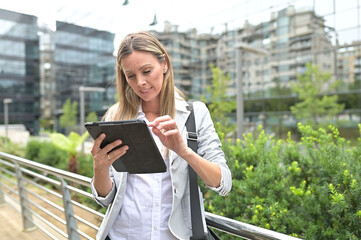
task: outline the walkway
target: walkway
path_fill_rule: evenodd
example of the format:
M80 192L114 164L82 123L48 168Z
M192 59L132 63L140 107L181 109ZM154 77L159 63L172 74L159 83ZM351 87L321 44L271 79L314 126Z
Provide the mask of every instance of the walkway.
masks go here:
M41 231L37 229L27 232L23 231L22 219L21 214L14 209L9 205L5 203L0 205L0 240L12 240L16 239L27 240L45 240L50 238Z

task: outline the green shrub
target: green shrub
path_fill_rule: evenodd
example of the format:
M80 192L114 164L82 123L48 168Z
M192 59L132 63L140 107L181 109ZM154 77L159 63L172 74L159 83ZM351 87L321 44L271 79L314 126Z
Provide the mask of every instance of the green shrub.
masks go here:
M25 153L25 148L19 144L11 142L9 138L4 137L0 137L0 151L10 154L18 156L23 157Z
M63 170L67 170L68 157L68 153L65 151L60 149L50 142L47 141L31 140L27 143L26 150L25 158L47 165L55 167Z
M287 140L278 140L265 134L261 127L255 134L244 135L244 140L239 140L234 144L223 140L223 146L233 178L233 187L231 193L225 198L203 187L206 210L210 212L279 232L307 239L361 239L361 174L361 138L355 147L351 146L349 142L339 136L338 130L332 126L315 130L310 127L299 124L298 129L301 134L301 142L293 142L290 133ZM235 239L231 236L221 236L225 239Z
M93 159L92 155L88 154L82 154L78 156L79 166L79 174L84 176L91 177L89 178L93 177Z

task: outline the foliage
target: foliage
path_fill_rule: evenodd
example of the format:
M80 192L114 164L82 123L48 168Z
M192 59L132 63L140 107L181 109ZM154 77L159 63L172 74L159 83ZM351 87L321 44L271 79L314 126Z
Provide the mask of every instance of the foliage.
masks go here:
M233 187L231 193L226 197L222 197L203 186L206 210L216 214L294 236L306 239L361 239L361 233L361 180L361 137L357 146L351 147L349 142L339 136L338 129L331 125L325 128L314 129L310 126L299 124L298 129L302 135L300 143L293 141L290 133L287 140L278 140L271 136L265 134L261 126L255 134L250 133L244 136L243 140L237 140L236 145L222 138L223 146L233 178ZM234 239L230 235L221 239ZM359 126L361 134L361 123Z
M94 122L98 121L98 117L96 113L97 112L92 111L94 112L90 112L87 116L86 118L86 122Z
M42 118L40 118L39 123L40 123L40 127L46 129L51 129L52 127L52 123L50 119Z
M60 117L60 126L67 129L67 131L69 131L76 126L77 122L77 117L78 113L77 108L78 103L75 101L73 102L72 103L70 98L68 98L62 108L63 113Z
M297 74L297 82L293 83L291 87L292 91L298 94L298 96L301 101L290 108L293 114L300 120L305 120L307 124L316 127L323 126L322 122L327 122L344 108L344 105L338 103L338 95L326 95L331 91L336 89L339 82L336 82L330 85L331 73L324 73L315 65L308 63L306 66L306 70L303 75Z
M93 176L93 159L92 155L88 154L80 154L78 158L79 164L79 172L77 172L81 175L92 178Z
M4 137L0 137L0 151L10 154L18 156L23 157L25 153L25 148L19 144L18 144L11 142L9 138Z
M270 91L271 95L276 96L276 97L281 96L290 95L291 93L290 89L285 85L282 85L282 83L280 79L278 78L273 78L272 81L274 84L274 88L271 88Z
M228 114L229 114L236 109L236 102L233 100L226 94L230 79L230 75L225 75L223 71L212 64L210 66L212 73L212 85L206 88L207 93L210 93L211 98L208 102L204 96L201 97L202 101L207 102L208 107L210 111L213 121L219 123L217 131L227 134L231 132L234 132L235 128L235 124L230 124Z
M33 140L35 139L28 141L26 148L25 158L31 160L50 166L51 166L65 170L67 169L67 160L69 157L68 153L65 151L60 149L50 142L49 141L45 141Z
M88 136L88 132L86 132L82 135L77 134L79 133L71 132L67 137L64 135L60 133L54 133L50 134L50 138L52 143L59 148L65 151L69 154L68 167L68 171L76 173L78 173L79 167L79 163L77 157L77 149L80 145L80 144L84 142Z
M59 148L69 153L70 157L75 157L77 154L77 148L85 141L88 136L88 132L86 132L82 135L77 134L79 133L71 132L67 138L64 134L58 133L54 133L50 134L50 136L51 142Z

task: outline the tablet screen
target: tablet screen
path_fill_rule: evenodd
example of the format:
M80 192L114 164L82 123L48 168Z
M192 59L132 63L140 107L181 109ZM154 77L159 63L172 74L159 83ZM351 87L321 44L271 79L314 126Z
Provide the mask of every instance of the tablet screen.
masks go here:
M121 139L124 145L130 146L125 155L116 160L113 164L114 169L119 172L140 173L151 173L166 172L166 166L162 156L154 140L149 128L144 120L135 119L133 120L116 121L96 122L85 123L85 127L94 140L102 133L106 133L106 137L101 144L101 148L118 139Z

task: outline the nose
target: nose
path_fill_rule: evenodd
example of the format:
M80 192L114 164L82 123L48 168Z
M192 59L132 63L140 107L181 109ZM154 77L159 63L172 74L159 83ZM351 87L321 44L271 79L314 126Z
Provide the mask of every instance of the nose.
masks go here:
M145 81L144 77L138 77L137 81L137 85L140 86L145 85L146 81Z

